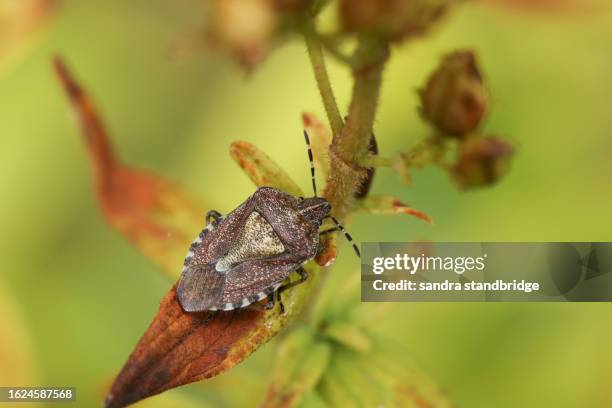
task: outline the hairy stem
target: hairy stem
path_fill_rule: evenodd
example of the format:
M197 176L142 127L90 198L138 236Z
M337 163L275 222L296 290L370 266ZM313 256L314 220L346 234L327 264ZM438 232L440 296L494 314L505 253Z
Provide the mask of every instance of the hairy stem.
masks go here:
M396 163L398 159L394 158L381 157L377 155L371 155L367 156L360 161L359 164L366 167L392 167Z
M318 87L332 132L334 138L341 133L343 126L343 120L337 105L328 75L321 45L315 31L313 22L309 21L305 26L304 31L304 35L308 53Z
M329 201L337 218L343 219L353 206L355 194L366 175L366 169L359 164L367 156L381 87L383 70L388 57L388 44L367 37L360 40L354 56L357 62L353 70L354 84L347 120L341 132L334 136L330 150L330 163L331 167L324 195Z

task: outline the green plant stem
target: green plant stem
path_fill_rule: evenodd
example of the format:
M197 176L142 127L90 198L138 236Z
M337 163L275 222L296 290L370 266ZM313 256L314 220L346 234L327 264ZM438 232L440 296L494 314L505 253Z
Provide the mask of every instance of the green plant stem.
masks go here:
M322 48L314 28L314 24L309 21L304 28L304 35L309 57L317 84L323 103L334 138L342 132L343 124L343 120L337 105L328 75L323 53Z
M338 61L350 67L354 66L354 62L351 56L344 54L340 49L338 42L338 40L335 35L331 35L323 36L319 34L319 40L323 48L333 57Z
M353 70L354 84L347 120L340 134L334 136L330 149L330 171L324 195L330 203L335 216L343 220L354 204L354 196L366 174L366 169L359 164L364 159L368 156L368 148L372 132L382 81L383 70L388 57L388 45L370 38L361 38L354 56L357 63Z
M381 157L377 155L369 155L362 159L359 163L361 166L368 167L375 167L373 168L382 167L392 167L396 164L398 160L397 158L393 158Z

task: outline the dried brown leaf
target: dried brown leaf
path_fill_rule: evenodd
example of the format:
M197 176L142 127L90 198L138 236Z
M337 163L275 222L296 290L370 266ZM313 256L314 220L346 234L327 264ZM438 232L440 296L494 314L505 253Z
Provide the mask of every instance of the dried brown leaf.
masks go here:
M76 81L67 67L60 58L56 58L54 64L56 73L69 99L82 133L95 173L96 191L100 207L107 221L133 243L146 256L152 260L172 277L178 277L181 264L190 243L203 222L204 205L198 200L184 192L179 186L153 173L124 165L116 156L103 123L93 102Z
M286 314L281 315L277 308L265 311L258 305L212 315L208 313L187 313L182 310L173 287L162 301L155 319L139 342L116 379L107 398L106 407L122 407L172 388L218 375L236 365L275 335L300 309L315 280L315 275L305 283L286 293L283 298Z
M157 315L145 334L141 339L122 370L117 377L106 400L106 408L123 407L147 397L184 384L212 377L232 367L254 351L257 346L270 336L270 330L262 323L264 312L254 308L240 309L209 316L209 312L197 313L184 313L178 301L174 288L162 299Z

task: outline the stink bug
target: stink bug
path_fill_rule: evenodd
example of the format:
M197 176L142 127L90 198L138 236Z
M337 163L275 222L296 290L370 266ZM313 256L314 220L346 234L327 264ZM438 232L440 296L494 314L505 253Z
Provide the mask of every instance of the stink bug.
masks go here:
M272 187L261 187L241 205L226 216L212 210L206 216L206 226L193 242L186 257L176 294L182 307L186 312L229 310L246 307L267 297L269 301L266 307L271 308L275 303L275 295L280 304L281 312L285 312L280 298L283 291L306 281L308 275L302 266L317 255L320 250L320 235L340 230L351 243L359 257L359 250L343 227L330 214L331 206L325 198L317 197L314 164L308 134L304 131L310 162L314 197L309 198L295 197ZM325 218L331 218L337 227L322 232L318 230ZM282 284L295 271L299 274L300 279Z

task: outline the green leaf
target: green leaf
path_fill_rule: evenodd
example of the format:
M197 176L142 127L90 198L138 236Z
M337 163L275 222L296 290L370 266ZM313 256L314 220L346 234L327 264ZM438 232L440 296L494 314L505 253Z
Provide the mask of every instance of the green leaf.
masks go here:
M355 325L347 322L334 322L324 330L324 334L328 337L346 346L347 347L359 352L368 352L372 347L372 342L368 335L365 332Z
M330 165L328 152L331 142L331 135L326 125L313 114L307 113L303 113L302 118L304 129L308 132L311 144L312 152L318 179L326 181L330 170ZM319 184L322 191L325 184Z
M8 385L19 384L27 385L40 383L36 356L34 352L32 337L28 331L27 322L18 302L4 285L4 281L0 281L0 359L3 368L0 372L0 384Z
M306 394L313 390L327 368L331 354L331 346L325 342L314 341L314 334L309 327L303 326L294 331L280 344L276 358L272 380L264 402L262 408L277 408L282 407L286 408L298 406L303 400Z
M290 178L286 172L282 169L269 157L255 146L245 141L236 141L231 144L230 151L230 155L243 170L256 186L268 186L273 187L295 196L303 196L303 193L299 186Z
M318 392L314 391L313 392L307 393L304 397L303 401L299 406L299 408L328 408L330 407L325 401L319 394Z
M432 219L425 213L404 204L395 197L387 196L370 196L360 201L355 211L378 215L395 215L402 214L414 216L428 223L433 223Z

